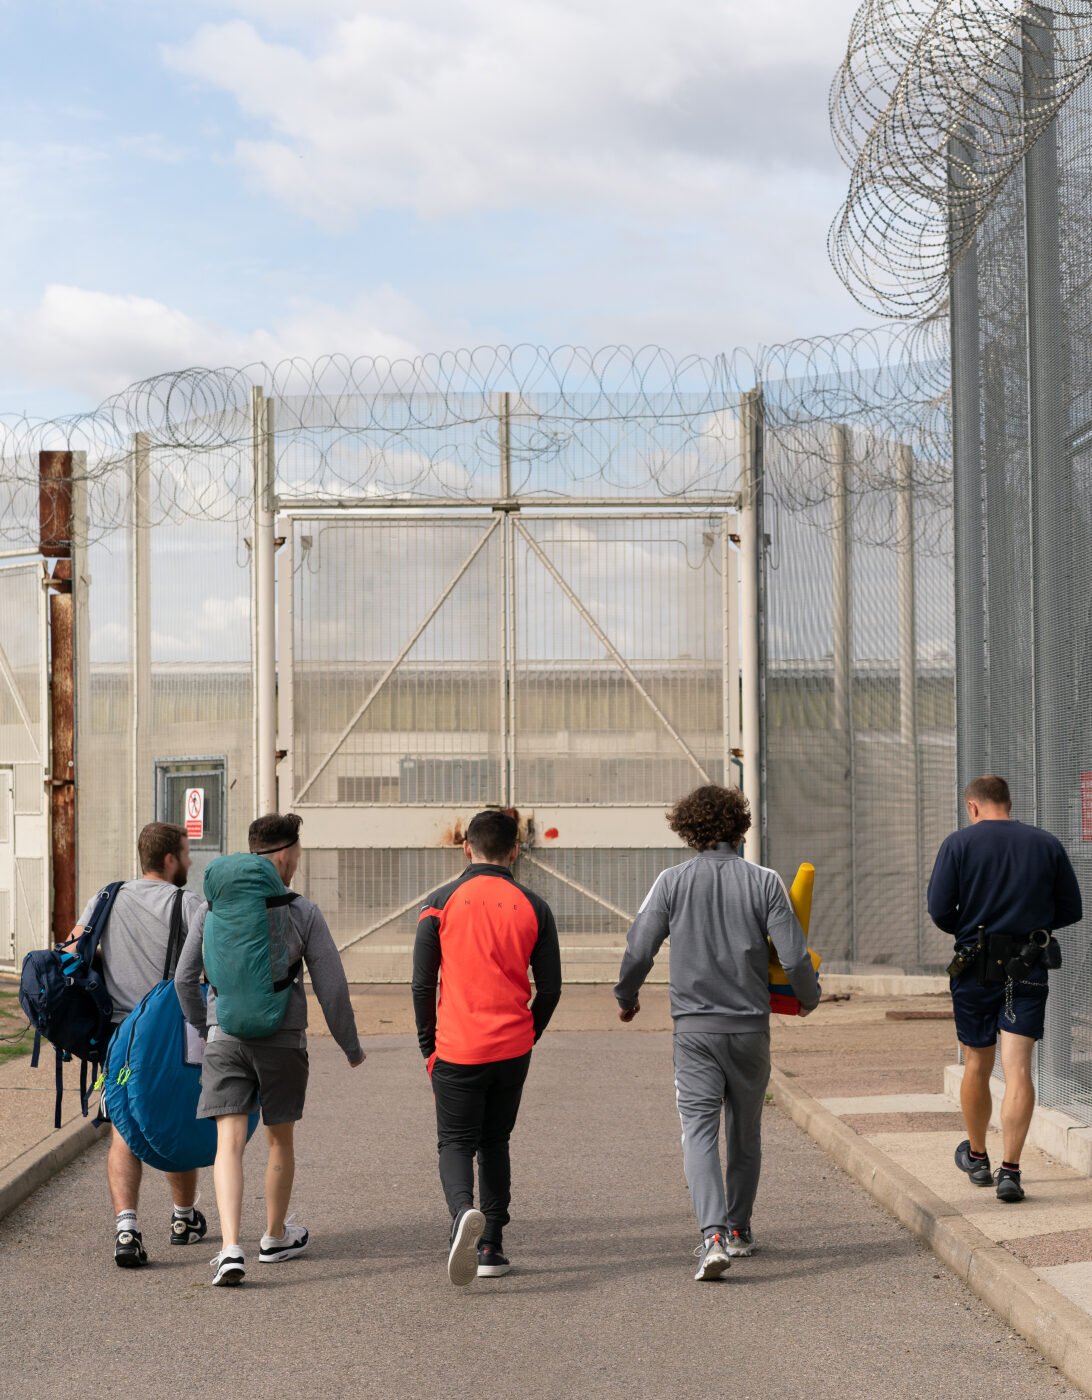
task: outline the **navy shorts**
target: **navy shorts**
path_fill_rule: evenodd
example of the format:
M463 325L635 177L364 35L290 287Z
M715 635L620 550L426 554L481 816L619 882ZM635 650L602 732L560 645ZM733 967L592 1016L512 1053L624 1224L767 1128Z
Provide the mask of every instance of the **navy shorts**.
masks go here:
M1043 1038L1048 990L1046 966L1032 968L1027 980L1016 982L1013 988L1012 1007L1013 1020L1009 1021L1006 1011L1006 984L981 985L972 967L950 982L958 1040L962 1045L972 1048L987 1048L996 1045L998 1029L1038 1041Z

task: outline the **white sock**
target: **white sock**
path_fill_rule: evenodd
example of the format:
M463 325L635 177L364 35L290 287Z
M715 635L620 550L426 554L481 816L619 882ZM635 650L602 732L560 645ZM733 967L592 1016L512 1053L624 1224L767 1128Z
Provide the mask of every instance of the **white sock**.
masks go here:
M234 1243L231 1244L223 1243L221 1248L220 1255L221 1260L226 1254L232 1254L241 1256L243 1252L240 1246Z
M195 1214L195 1205L184 1207L176 1206L173 1207L173 1218L193 1222Z
M126 1232L138 1233L137 1212L134 1210L125 1210L116 1214L116 1233Z

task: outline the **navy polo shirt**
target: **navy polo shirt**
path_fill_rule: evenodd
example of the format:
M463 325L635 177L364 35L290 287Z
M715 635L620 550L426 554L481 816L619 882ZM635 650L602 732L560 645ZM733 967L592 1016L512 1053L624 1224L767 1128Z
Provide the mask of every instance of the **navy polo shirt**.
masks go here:
M928 887L928 909L931 919L941 929L954 935L958 947L976 942L978 927L983 926L988 932L1019 937L1037 928L1056 930L1080 921L1083 913L1081 893L1073 867L1061 842L1048 831L1013 820L984 820L949 835L940 847Z

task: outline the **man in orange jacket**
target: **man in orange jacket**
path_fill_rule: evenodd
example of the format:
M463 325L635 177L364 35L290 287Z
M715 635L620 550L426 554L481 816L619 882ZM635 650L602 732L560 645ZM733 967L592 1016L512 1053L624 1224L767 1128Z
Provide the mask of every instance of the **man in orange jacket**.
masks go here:
M420 912L415 946L412 989L419 1043L432 1080L436 1106L440 1178L452 1218L447 1271L452 1284L466 1285L476 1277L501 1277L511 1268L502 1248L502 1231L509 1222L511 1179L509 1140L514 1128L533 1047L543 1033L560 999L562 984L559 944L553 913L542 898L514 881L511 868L519 854L518 823L507 811L481 811L469 824L463 849L469 863L463 874L431 895ZM474 1207L474 1159L477 1155L480 1209ZM536 987L532 1002L529 967Z

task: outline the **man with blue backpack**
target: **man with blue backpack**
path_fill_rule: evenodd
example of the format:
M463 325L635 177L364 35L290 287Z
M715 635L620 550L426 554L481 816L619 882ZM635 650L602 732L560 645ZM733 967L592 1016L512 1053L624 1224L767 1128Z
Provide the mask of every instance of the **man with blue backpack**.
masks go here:
M116 890L99 947L104 980L112 1005L112 1024L118 1026L163 977L173 924L180 920L183 933L194 927L204 903L199 896L184 889L191 864L188 839L182 826L157 822L146 825L139 834L137 848L142 878L125 882ZM113 1127L106 1171L115 1214L114 1260L120 1268L140 1268L149 1262L138 1225L138 1202L143 1163L136 1157L117 1128ZM198 1172L192 1171L166 1173L173 1201L169 1239L170 1245L187 1245L203 1238L208 1228L204 1215L196 1209ZM77 938L91 922L102 893L89 900L72 935Z
M175 985L186 1019L206 1038L198 1118L213 1118L218 1126L214 1181L222 1235L221 1249L213 1261L215 1286L238 1285L245 1278L245 1255L240 1243L244 1153L251 1113L260 1107L270 1146L265 1178L266 1230L260 1242L259 1262L272 1263L294 1258L308 1246L310 1233L287 1217L294 1176L294 1126L303 1115L309 1068L306 1044L307 1006L302 971L305 965L330 1031L354 1069L364 1061L342 962L327 924L317 906L289 889L300 860L299 816L272 813L253 822L249 829L250 853L222 857L212 862L205 873L206 910L191 929L176 971ZM203 971L209 984L207 1003L199 987Z

